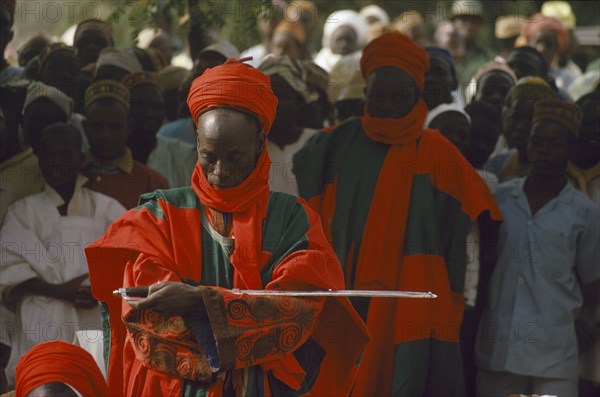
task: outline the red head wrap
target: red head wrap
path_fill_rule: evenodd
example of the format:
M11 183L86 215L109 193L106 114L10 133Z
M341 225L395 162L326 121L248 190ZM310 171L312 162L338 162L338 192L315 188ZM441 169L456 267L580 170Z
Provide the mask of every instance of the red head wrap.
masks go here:
M419 89L423 89L425 72L429 69L429 59L425 50L413 43L409 37L403 34L396 32L391 32L382 35L370 42L364 49L360 64L363 77L367 81L369 75L375 70L382 67L391 66L401 68L412 76L416 82Z
M198 117L207 110L219 107L231 107L244 109L255 115L265 132L269 132L275 117L278 101L270 86L270 78L260 71L248 65L239 62L230 58L225 64L208 69L200 76L193 81L187 101L193 120L197 124Z
M559 50L562 55L568 49L569 39L568 33L561 21L557 18L544 16L540 13L536 13L528 19L525 22L522 29L522 36L529 42L536 32L543 30L551 30L555 33Z
M60 341L37 344L21 358L16 368L16 395L24 396L36 388L47 383L54 382L66 383L85 397L103 397L108 395L107 384L100 370L91 355L80 347Z

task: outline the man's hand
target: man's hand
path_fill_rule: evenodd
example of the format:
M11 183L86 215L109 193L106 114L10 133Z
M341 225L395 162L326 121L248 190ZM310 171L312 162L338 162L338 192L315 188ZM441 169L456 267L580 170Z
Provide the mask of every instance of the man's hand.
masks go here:
M150 310L157 311L165 317L180 316L185 316L191 313L205 313L205 309L203 299L199 288L178 282L160 282L149 287L148 297L140 300L127 302L136 309Z

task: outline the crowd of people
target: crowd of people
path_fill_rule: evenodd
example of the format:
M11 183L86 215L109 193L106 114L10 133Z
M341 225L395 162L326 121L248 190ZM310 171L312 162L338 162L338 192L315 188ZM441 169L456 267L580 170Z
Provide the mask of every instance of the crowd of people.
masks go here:
M0 311L0 393L21 396L201 396L212 395L493 396L526 395L593 396L600 392L600 60L592 59L583 71L573 60L575 17L567 1L546 1L535 15L504 15L496 17L494 48L481 40L485 2L454 2L451 12L429 36L427 19L414 9L392 18L378 5L335 11L325 20L321 49L312 48L319 9L312 1L273 2L273 8L256 16L261 43L242 51L223 39L198 49L191 43L188 63L178 61L167 30L143 31L136 47L116 48L110 24L96 18L79 22L70 43L37 34L20 47L17 67L4 58L0 75ZM436 299L306 296L302 290L432 291ZM2 1L0 35L3 55L12 38L15 3ZM123 300L112 292L122 287L145 291L135 298Z

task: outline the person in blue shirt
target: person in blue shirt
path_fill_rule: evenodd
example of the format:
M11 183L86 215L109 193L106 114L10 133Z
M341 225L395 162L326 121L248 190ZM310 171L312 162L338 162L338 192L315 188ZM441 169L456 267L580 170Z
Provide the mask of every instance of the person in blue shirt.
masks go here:
M527 177L515 179L500 185L494 195L505 219L499 230L497 262L490 281L488 301L479 327L476 345L478 372L477 386L479 396L506 396L510 394L545 394L563 396L577 396L579 348L575 321L586 313L592 313L597 302L600 288L600 245L600 215L595 204L569 182L566 172L568 161L572 158L582 117L580 109L575 105L552 99L536 101L527 151L532 170Z

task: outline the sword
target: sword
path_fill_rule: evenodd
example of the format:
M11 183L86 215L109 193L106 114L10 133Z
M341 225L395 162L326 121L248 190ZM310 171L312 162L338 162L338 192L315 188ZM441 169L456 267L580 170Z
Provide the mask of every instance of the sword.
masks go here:
M427 298L432 299L437 298L437 295L431 292L400 291L380 290L308 290L304 291L288 290L244 290L235 288L230 290L233 294L240 295L263 296L269 297L276 296L301 297L321 297L319 296L332 297L338 296L343 297L370 297L397 298ZM138 300L148 296L148 287L132 287L130 288L120 288L112 292L114 296L120 296L127 301Z

